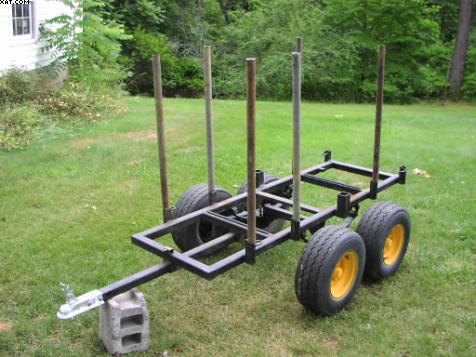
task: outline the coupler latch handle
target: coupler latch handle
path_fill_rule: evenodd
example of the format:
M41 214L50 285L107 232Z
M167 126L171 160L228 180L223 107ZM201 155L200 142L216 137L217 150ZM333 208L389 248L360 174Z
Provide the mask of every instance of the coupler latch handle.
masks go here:
M105 303L102 292L98 290L94 290L77 297L74 294L70 286L62 283L60 283L61 288L65 294L67 299L66 303L62 305L57 313L57 317L64 320L67 319L71 319L76 316L93 309L99 307Z

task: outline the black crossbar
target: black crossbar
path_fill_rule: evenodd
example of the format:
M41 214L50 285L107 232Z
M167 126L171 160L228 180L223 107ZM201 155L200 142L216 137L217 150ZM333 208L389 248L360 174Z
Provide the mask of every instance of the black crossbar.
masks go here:
M247 224L242 222L222 215L215 212L210 212L203 214L203 218L211 223L214 223L226 227L232 231L237 233L241 233L246 235L247 229ZM270 235L270 233L264 230L256 228L256 234L258 238L263 239Z
M286 206L292 206L293 204L292 200L287 199L279 196L268 193L267 192L259 191L256 195L262 198L266 201L268 201L276 203L280 203ZM301 210L311 213L315 214L320 212L321 211L317 208L305 204L301 204Z
M205 214L216 223L219 218L224 217L223 223L232 220L234 224L240 221L214 213L241 203L246 197L246 193L244 193L200 210L186 216L175 219L155 228L136 234L131 237L133 243L165 259L166 262L153 266L140 272L100 289L105 300L167 273L184 268L206 279L211 279L245 262L245 250L243 249L208 266L196 259L217 251L222 247L236 240L241 235L233 232L228 233L185 252L180 253L153 240L153 239L173 231L176 227L192 223L201 219ZM292 206L292 201L265 191L272 191L274 183L269 183L257 192L258 199L262 200L265 210L271 211L278 217L285 218L290 212L283 208L277 207L276 204L280 204L286 207ZM302 231L322 224L336 214L337 206L335 205L323 210L306 205L301 205L302 210L314 214L309 217L302 216L300 227ZM268 231L267 236L256 243L256 254L258 255L290 239L291 235L291 228L289 227L271 235ZM367 176L371 176L371 170L330 160L325 163L303 171L302 174L312 174L319 171L324 171L332 165L337 165L334 168ZM399 175L393 175L381 172L380 176L383 180L378 183L378 193L397 183L404 183ZM365 189L353 195L350 199L350 207L354 207L362 201L370 197L370 189ZM278 180L278 185L284 185L291 177ZM266 232L260 229L261 233Z
M265 214L269 214L275 217L284 219L288 220L292 220L293 216L293 213L283 208L279 207L274 204L267 203L263 205L263 208L265 212ZM308 217L301 215L301 220L305 219Z
M330 160L331 166L331 168L337 169L343 171L360 175L370 177L372 177L372 170L370 169L341 162L333 160L331 162ZM393 176L392 174L380 171L379 174L379 179L383 180Z
M181 267L168 262L163 262L116 282L101 289L105 301L115 296L163 275L174 271ZM187 251L183 254L192 258L199 258L209 255L236 240L236 235L232 233L228 233Z
M354 194L359 192L362 190L358 187L346 184L340 182L319 177L308 174L301 175L301 180L305 182L332 189L339 191L350 192L348 193Z

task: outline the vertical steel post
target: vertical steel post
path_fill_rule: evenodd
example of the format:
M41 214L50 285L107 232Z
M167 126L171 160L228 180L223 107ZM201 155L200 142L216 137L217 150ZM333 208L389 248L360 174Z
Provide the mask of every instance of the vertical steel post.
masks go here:
M293 152L292 163L293 185L293 214L292 225L293 239L299 239L300 235L300 187L301 179L300 175L301 157L301 52L293 52L293 69L292 82L293 96Z
M370 198L377 199L377 193L379 174L380 147L381 137L381 131L382 113L383 101L384 79L385 51L385 47L384 44L379 46L377 77L376 107L375 129L374 140L373 168L372 179L370 183Z
M208 172L208 179L209 203L212 204L216 201L215 178L214 159L213 130L212 107L212 84L211 61L211 50L210 46L204 46L204 71L205 93L206 124L207 136L207 150Z
M248 151L247 156L247 181L248 185L247 206L247 222L248 226L247 233L247 241L245 242L246 256L247 263L254 264L255 260L256 230L256 58L247 58L247 144Z
M294 52L298 52L302 54L303 48L303 38L301 37L297 37L296 40L296 51Z
M160 170L161 192L162 197L163 217L164 221L170 220L171 216L171 209L169 205L169 196L168 187L167 170L165 144L165 130L164 126L163 105L161 69L160 53L153 56L154 89L156 112L157 133L158 145L158 149Z

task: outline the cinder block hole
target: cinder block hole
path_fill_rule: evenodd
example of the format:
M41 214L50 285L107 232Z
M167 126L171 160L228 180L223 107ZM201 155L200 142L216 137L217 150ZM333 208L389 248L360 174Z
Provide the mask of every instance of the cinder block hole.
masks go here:
M138 314L136 315L130 316L122 318L120 323L121 329L124 328L133 326L142 325L143 323L143 316L142 314Z
M138 333L134 334L133 334L125 336L122 339L122 346L124 347L129 346L135 344L139 344L141 341L142 334Z

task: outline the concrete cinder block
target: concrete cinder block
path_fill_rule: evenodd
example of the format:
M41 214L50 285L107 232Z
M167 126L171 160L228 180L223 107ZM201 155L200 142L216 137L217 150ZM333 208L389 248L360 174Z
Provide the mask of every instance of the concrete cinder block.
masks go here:
M112 354L123 354L133 352L147 350L150 344L149 317L146 302L144 296L138 289L134 288L107 301L100 308L100 327L99 336L108 352Z

